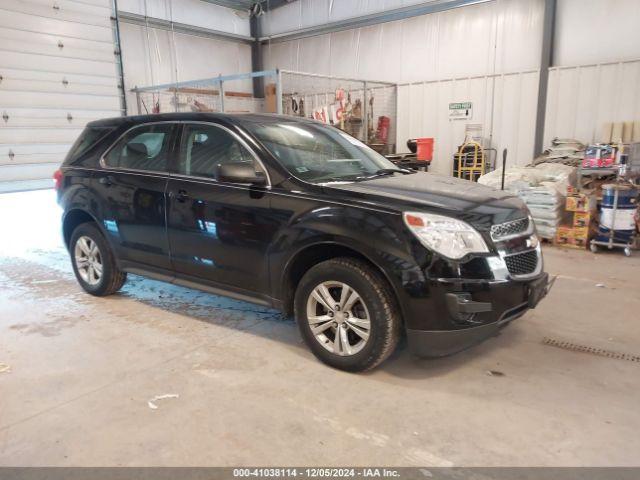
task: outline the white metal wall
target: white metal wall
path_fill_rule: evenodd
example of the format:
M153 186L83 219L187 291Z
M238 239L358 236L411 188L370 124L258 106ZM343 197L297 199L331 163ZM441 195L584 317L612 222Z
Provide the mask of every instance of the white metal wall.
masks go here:
M131 88L169 83L178 81L200 79L224 75L251 72L251 49L249 45L236 42L176 33L169 31L131 24L121 23L120 30L123 59L124 74L128 113L137 114L135 94L130 92ZM234 84L234 90L251 92L251 80Z
M243 43L180 33L121 22L120 27L125 85L127 97L128 114L137 114L136 97L128 90L138 87L241 73L251 72L251 46ZM200 0L118 0L118 10L215 30L242 35L249 35L249 19L247 14ZM252 84L250 80L235 83L232 90L250 92Z
M103 117L120 115L120 102L112 33L110 0L58 0L54 2L43 0L1 0L0 8L0 182L41 180L50 184L51 175L63 159L68 149L88 121Z
M453 152L464 139L465 123L482 124L484 136L492 139L492 146L500 151L505 147L509 150L509 164L526 164L532 160L544 5L542 0L497 0L490 2L409 19L282 43L273 43L264 48L267 68L279 68L349 77L385 80L399 83L397 144L398 151L406 151L406 139L417 137L435 137L435 152L431 170L441 173L451 173ZM473 118L468 121L448 120L448 103L473 101ZM297 8L303 10L299 18L305 18L305 11L312 15L322 15L326 8L304 0L276 10ZM372 8L372 2L359 3L347 2L354 8ZM270 31L285 29L284 18L278 18L278 24ZM334 9L343 2L333 2Z
M556 19L554 58L554 65L584 65L640 58L640 1L636 0L558 0Z
M545 146L555 137L566 138L574 138L586 143L600 141L603 123L608 122L640 121L640 59L617 62L576 66L563 66L553 68L550 73L545 131Z
M268 12L268 16L263 20L263 32L266 36L305 28L376 13L423 3L432 3L438 0L323 0L297 0Z
M640 0L559 0L558 4L554 60L555 66L550 73L545 131L545 146L555 137L571 137L587 143L600 140L602 125L607 122L640 121L640 19Z
M165 20L171 20L175 22L225 32L250 36L250 27L248 13L230 9L202 0L118 0L118 10Z

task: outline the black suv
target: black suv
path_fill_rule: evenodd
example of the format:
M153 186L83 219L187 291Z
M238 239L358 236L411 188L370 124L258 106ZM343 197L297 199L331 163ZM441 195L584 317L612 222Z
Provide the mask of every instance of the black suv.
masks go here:
M420 355L439 356L457 352L491 335L535 305L547 292L548 280L534 226L524 203L515 196L466 181L399 168L358 140L337 129L311 120L269 115L238 115L179 113L109 119L89 123L54 176L59 200L64 209L62 230L76 276L83 289L96 296L110 295L122 287L129 272L281 309L287 315L294 314L305 341L316 356L329 365L351 372L374 368L391 354L405 330L411 351Z

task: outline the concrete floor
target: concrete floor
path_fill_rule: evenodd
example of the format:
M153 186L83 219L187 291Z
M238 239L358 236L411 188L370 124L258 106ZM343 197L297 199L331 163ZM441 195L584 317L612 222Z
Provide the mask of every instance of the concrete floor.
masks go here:
M133 276L120 294L100 300L83 293L75 281L58 235L59 214L51 191L0 195L0 361L11 369L0 374L0 465L148 466L267 465L523 466L640 465L640 363L562 350L541 343L547 337L636 355L640 354L640 253L629 259L619 254L546 248L547 271L561 275L546 301L491 340L463 354L437 360L417 360L401 348L383 367L364 375L346 374L321 365L305 348L293 323L271 310ZM165 393L180 396L156 401L156 410L147 401ZM505 375L488 375L490 369Z

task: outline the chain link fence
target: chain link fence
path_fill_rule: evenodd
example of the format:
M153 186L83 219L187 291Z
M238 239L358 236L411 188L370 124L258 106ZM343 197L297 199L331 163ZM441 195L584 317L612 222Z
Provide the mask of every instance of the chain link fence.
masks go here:
M344 78L289 71L273 70L138 88L132 89L136 96L138 114L152 114L174 112L273 113L310 118L338 127L384 154L394 153L397 127L397 85L390 83ZM259 78L259 87L255 89L253 83ZM253 95L258 91L260 96Z
M284 114L316 119L325 123L334 125L383 153L393 153L395 149L397 93L396 85L391 83L328 76L282 70L280 74L280 80L282 96L282 110Z

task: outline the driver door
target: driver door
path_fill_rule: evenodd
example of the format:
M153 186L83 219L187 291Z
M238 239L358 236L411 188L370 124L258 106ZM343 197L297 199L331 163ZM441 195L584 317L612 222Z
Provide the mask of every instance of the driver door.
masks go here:
M168 186L168 232L172 263L176 275L186 279L205 280L217 286L262 293L268 292L268 269L267 250L276 228L275 223L270 221L268 188L228 182L221 182L216 179L217 167L224 163L249 162L258 170L263 170L255 155L235 133L223 126L209 123L184 124L176 174L170 178Z

